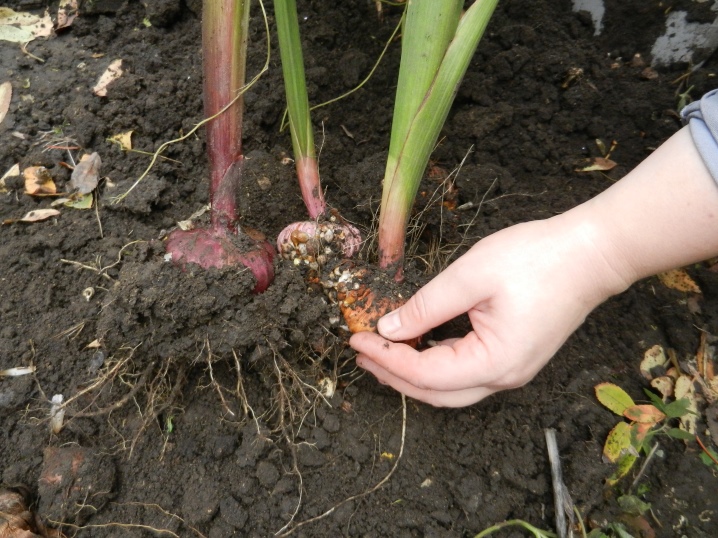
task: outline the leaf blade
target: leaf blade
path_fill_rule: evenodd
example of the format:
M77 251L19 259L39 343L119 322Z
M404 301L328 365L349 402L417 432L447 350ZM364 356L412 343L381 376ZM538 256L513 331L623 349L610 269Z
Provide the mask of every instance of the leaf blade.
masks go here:
M595 386L595 391L598 401L617 415L622 416L626 409L635 405L635 404L631 397L622 389L615 384L606 382Z

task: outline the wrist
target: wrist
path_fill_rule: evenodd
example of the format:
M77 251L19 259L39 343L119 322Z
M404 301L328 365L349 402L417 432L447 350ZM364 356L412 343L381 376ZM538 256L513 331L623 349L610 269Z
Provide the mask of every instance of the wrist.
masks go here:
M611 229L604 224L593 204L589 201L572 209L567 212L549 219L548 224L558 231L558 237L568 245L570 252L565 258L569 263L568 271L569 277L577 286L585 301L591 309L610 297L626 290L636 279L633 269L620 254L612 237Z

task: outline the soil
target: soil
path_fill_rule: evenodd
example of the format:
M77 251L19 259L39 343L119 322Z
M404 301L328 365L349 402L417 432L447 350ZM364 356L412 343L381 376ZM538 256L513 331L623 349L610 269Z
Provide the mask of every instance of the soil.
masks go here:
M107 138L131 130L134 150L148 152L192 129L202 118L199 0L98 0L86 3L70 28L27 45L37 61L12 44L0 43L0 82L10 80L14 91L9 115L0 126L0 174L15 164L46 166L61 192L69 179L67 164L84 152L99 152L103 176L96 210L61 208L61 216L43 222L0 226L0 368L35 365L35 375L0 379L0 465L2 483L28 485L40 517L70 536L270 536L327 511L345 499L371 489L396 466L394 474L377 490L345 503L322 519L296 528L295 536L471 536L504 519L518 518L553 529L554 507L544 428L556 429L566 485L586 522L594 527L621 519L616 497L629 489L636 472L614 489L603 485L614 468L601 460L603 440L618 419L594 399L595 384L614 381L639 400L648 384L637 368L644 351L656 343L672 349L681 360L696 354L702 330L718 335L718 277L702 263L688 270L704 291L698 302L649 278L599 307L532 383L461 410L437 409L408 400L404 435L401 397L356 369L334 306L310 288L293 265L276 260L276 280L265 294L252 295L253 279L244 271L178 269L164 260L163 237L208 202L207 169L202 130L168 149L143 182L119 205L111 200L128 189L150 162L146 153L124 152ZM677 95L690 86L693 99L715 86L713 56L680 84L688 64L649 70L651 43L662 30L666 3L606 1L605 33L595 38L589 15L572 11L568 0L502 0L464 80L417 198L407 277L417 286L481 238L508 225L558 214L608 188L680 127ZM395 42L373 76L359 91L314 113L326 198L370 237L378 206L400 48ZM269 69L246 94L244 142L248 165L240 199L244 223L272 238L289 222L306 218L291 164L290 136L279 129L284 107L279 55L273 38ZM373 2L299 0L310 100L321 103L354 87L366 77L398 21L398 10L386 6L380 21ZM696 445L660 437L660 449L640 481L641 497L653 506L648 519L657 536L718 536L718 476L700 461ZM23 180L10 177L0 198L0 220L17 219L52 200L23 194ZM266 59L265 30L256 4L250 34L249 74L259 73ZM122 57L124 73L101 98L90 90L110 62ZM618 165L606 173L575 171L603 153L594 140L601 139ZM64 429L53 435L49 427L50 398L58 393L67 401ZM459 319L436 331L434 338L463 333L467 321ZM9 0L9 8L42 11L46 3Z

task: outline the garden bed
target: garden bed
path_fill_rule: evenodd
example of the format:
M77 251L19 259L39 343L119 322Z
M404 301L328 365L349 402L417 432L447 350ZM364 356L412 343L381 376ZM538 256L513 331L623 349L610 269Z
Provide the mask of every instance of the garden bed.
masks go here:
M40 517L65 523L64 533L79 536L149 536L164 530L179 536L268 536L327 511L345 499L370 490L397 466L383 486L296 530L297 536L470 536L504 519L521 518L541 528L553 528L554 505L543 429L556 428L566 485L585 520L599 525L621 519L617 497L630 488L632 476L611 490L603 484L614 468L601 460L603 441L618 419L596 401L593 386L606 380L617 384L639 400L647 383L638 370L644 351L656 343L674 349L680 359L696 355L702 331L718 333L718 279L706 264L689 269L704 292L697 302L651 277L599 307L532 383L461 410L442 410L407 400L404 423L401 396L355 369L345 333L336 324L337 309L308 287L293 264L276 261L276 282L262 295L253 295L250 275L233 271L181 271L164 261L163 237L208 202L203 132L170 147L142 183L119 205L110 200L128 189L149 163L148 154L123 151L108 138L132 130L133 149L149 153L202 121L199 0L125 1L95 0L57 37L32 41L27 49L43 63L0 41L0 83L11 80L14 92L9 115L0 126L0 176L14 164L46 166L61 192L71 174L64 165L84 152L97 152L102 160L99 205L89 210L60 207L61 216L43 222L4 224L0 229L0 369L35 364L35 375L0 379L0 471L3 484L25 484L40 500ZM650 68L652 43L662 30L665 5L627 9L621 2L606 2L605 33L595 37L590 15L572 12L570 1L503 0L498 7L456 99L416 203L408 280L420 284L482 237L510 225L560 213L608 188L680 127L677 96L690 86L693 99L714 86L712 56L686 79L688 63ZM374 75L359 91L314 113L323 182L331 202L370 237L378 206L400 50L395 42ZM274 238L287 223L305 218L292 164L290 134L278 131L285 104L276 40L269 70L246 94L244 143L248 161L241 201L243 224ZM350 90L366 77L398 21L398 10L386 7L381 21L372 1L299 1L310 101L317 104ZM718 478L700 460L696 446L664 438L637 488L653 509L656 536L715 536L718 528ZM0 221L12 220L50 204L51 199L23 194L23 181L11 178L0 196ZM37 483L64 458L85 458L76 488ZM264 26L255 4L250 32L249 78L265 64ZM122 58L124 73L101 98L91 90L110 61ZM70 400L61 433L49 430L50 398L57 393ZM595 139L601 139L618 166L605 173L576 172L602 153ZM468 324L462 318L439 329L434 337L463 334ZM28 2L10 0L6 6L27 11Z

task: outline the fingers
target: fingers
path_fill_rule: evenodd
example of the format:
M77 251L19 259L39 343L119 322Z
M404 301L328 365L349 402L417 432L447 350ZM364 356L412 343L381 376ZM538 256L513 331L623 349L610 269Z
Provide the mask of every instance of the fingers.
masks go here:
M480 291L474 277L468 269L465 260L459 260L436 277L422 288L401 307L380 319L377 327L380 334L389 339L396 341L406 340L423 335L431 329L464 313L477 304L480 299Z
M392 374L365 355L359 354L357 358L357 364L371 373L382 383L388 385L407 396L424 402L437 407L463 407L478 402L495 391L485 387L478 387L454 391L438 391L430 389L421 389Z
M465 337L457 340L451 346L439 345L419 352L406 344L391 342L374 333L359 333L352 336L350 345L392 376L391 380L400 379L417 388L435 391L458 391L470 388L492 386L503 373L493 366L496 362L488 359L485 347L474 332Z

